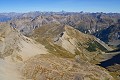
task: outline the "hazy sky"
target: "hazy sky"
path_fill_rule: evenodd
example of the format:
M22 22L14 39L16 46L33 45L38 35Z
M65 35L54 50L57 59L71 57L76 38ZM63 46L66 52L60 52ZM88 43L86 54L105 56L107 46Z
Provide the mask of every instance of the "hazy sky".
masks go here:
M87 12L119 12L120 14L120 0L0 0L0 13L3 12L23 12L38 11L60 11L65 10L63 11L68 11L72 12L70 11L78 12L82 11Z

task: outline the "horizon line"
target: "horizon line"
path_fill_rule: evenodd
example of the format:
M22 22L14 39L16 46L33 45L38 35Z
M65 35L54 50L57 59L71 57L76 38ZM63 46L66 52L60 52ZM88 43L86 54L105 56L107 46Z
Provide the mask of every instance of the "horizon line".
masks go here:
M37 12L45 13L46 12L50 12L48 13L52 12L55 13L53 12L57 13L61 12L68 13L73 13L71 12L76 13L120 13L120 12L106 12L102 11L94 12L88 11L90 12L82 11L66 11L62 10L60 11L32 11L20 12L15 11L5 12L0 12L1 13L24 13Z

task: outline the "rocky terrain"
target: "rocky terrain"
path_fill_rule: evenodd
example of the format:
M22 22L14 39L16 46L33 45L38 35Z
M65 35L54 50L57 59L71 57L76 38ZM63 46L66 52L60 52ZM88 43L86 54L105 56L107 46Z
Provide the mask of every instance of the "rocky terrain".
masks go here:
M62 80L77 80L77 79L81 79L81 80L89 80L90 79L93 80L93 79L109 79L109 80L113 80L113 77L104 69L95 65L93 65L90 63L83 60L82 59L85 59L83 58L79 60L80 57L79 55L77 56L74 55L75 53L71 53L74 52L74 50L73 51L70 51L67 49L69 47L57 46L57 43L52 43L51 40L49 43L51 42L51 44L50 45L53 45L50 47L49 48L47 48L47 46L45 44L44 45L39 43L27 37L26 37L17 31L15 28L9 26L10 26L3 23L3 24L1 24L1 53L0 56L1 56L1 60L0 60L1 65L3 64L4 66L0 66L0 69L3 73L0 73L0 78L1 78L1 80L11 80L16 78L16 80L26 80L26 79L31 79L32 80L36 79L36 80L39 80L42 79L42 80L46 80L49 79L49 80L56 80L56 79L61 79ZM81 37L83 36L84 39L84 36L83 35L86 35L86 41L83 41L86 42L87 41L87 37L89 41L89 38L91 38L92 39L93 38L87 35L79 32L80 32L73 29L73 28L70 27L70 28L68 26L65 26L65 30L68 30L69 34L70 34L70 33L68 29L70 29L70 31L72 30L74 34L75 33L74 35L76 34L77 31L78 35L83 34ZM49 49L49 48L52 48L52 46L54 47L54 45L56 45L55 47L57 48L54 48L56 50L52 52L50 52L51 49ZM66 42L66 45L68 43L68 46L69 46L69 44L72 46L72 44L70 44L70 43ZM88 65L89 67L91 66L91 68L89 68L89 69L87 68ZM47 35L46 34L45 35L42 35L46 37ZM65 36L65 38L68 38L66 37L67 35ZM54 42L54 38L53 38L53 42ZM39 55L39 54L43 54L43 55ZM101 77L99 77L99 75L101 75ZM44 38L41 37L43 40ZM5 72L6 69L7 71ZM10 73L12 72L13 74ZM70 49L72 49L72 47ZM61 52L59 52L61 50ZM86 66L86 68L84 68ZM87 71L86 69L88 69ZM91 70L93 70L92 72ZM98 70L100 70L99 72ZM88 71L90 71L89 73ZM54 77L56 75L56 77ZM71 76L70 78L69 76ZM46 38L47 41L47 38ZM63 70L60 70L63 69ZM96 73L96 74L93 74Z
M86 60L91 61L98 56L102 54L102 50L103 52L112 50L113 49L108 46L103 42L103 43L99 40L93 36L89 35L83 33L78 30L75 29L70 26L66 25L55 24L53 23L54 24L50 24L43 26L42 26L39 28L35 30L34 31L32 37L32 39L34 39L44 45L45 45L45 46L49 51L53 53L54 51L55 55L56 55L67 57L73 57L75 55L80 55L81 59L85 59ZM69 53L66 53L66 51L68 52L69 50ZM59 52L59 54L55 54L57 53ZM56 48L59 47L60 49ZM62 50L62 51L60 50L61 48ZM61 54L62 53L64 54ZM62 55L59 55L60 54Z
M10 27L11 26L6 24L2 23L4 24L0 24L0 66L1 64L0 69L0 80L23 80L19 78L21 78L20 73L18 70L18 69L21 65L21 61L22 62L37 54L45 54L49 53L47 52L47 48L46 50L43 45L39 44L36 44L38 43L24 36L20 33L14 28Z
M22 70L24 76L26 76L26 78L36 80L98 80L96 79L100 80L104 80L108 79L111 80L113 79L112 76L111 76L103 69L97 66L89 64L90 63L78 63L75 61L71 59L67 58L59 58L53 55L37 55L27 61L25 63L23 69L24 67L23 72Z
M118 40L119 40L119 14L115 13L108 14L102 13L62 13L58 12L54 13L55 12L47 13L33 12L29 12L31 13L23 13L14 15L10 21L0 23L0 80L119 80L119 71L115 72L110 71L115 67L112 65L106 67L106 69L100 66L103 60L104 61L109 59L116 55L120 55L118 51L116 54L110 53L117 47L111 47L106 44L107 42L112 43L113 39ZM105 30L106 33L108 29L109 34L102 35L104 30ZM104 36L108 36L108 37L107 41L104 41ZM93 35L91 34L95 34L98 38L97 38ZM116 66L119 68L116 68L118 71L120 66ZM116 35L117 33L117 36L113 36ZM110 25L115 25L113 26ZM98 65L95 64L100 64Z

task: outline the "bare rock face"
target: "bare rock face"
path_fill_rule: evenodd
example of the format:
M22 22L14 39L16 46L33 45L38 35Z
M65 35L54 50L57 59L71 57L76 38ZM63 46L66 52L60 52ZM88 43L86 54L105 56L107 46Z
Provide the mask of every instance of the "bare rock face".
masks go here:
M26 79L37 80L104 80L108 79L109 80L113 80L112 76L110 76L106 70L100 67L93 65L89 64L91 63L84 64L80 64L76 62L72 59L66 58L67 59L63 58L57 57L53 55L47 54L49 55L44 54L46 55L37 55L33 57L26 61L22 67L22 71L21 71L24 77L25 75Z

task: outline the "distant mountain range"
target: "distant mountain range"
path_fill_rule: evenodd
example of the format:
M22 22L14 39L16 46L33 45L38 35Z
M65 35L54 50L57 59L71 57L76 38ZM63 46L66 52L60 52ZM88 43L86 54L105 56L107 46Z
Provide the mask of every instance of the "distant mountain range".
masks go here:
M119 40L119 26L117 25L120 19L120 13L91 13L75 12L43 12L35 11L37 12L21 13L1 13L0 16L0 21L3 22L7 21L12 24L10 25L13 26L20 30L24 35L30 35L34 29L42 26L43 25L51 23L58 23L63 25L63 24L71 26L80 31L84 33L90 34L94 35L103 41L110 44L108 45L111 45L118 46L120 41ZM114 26L115 29L116 27L116 30L113 30L109 32L109 34L107 33L110 27L110 29ZM112 42L109 37L114 38L117 40L115 41L112 39L115 43ZM112 36L113 34L111 33L114 33L114 36ZM116 32L117 29L117 34Z

